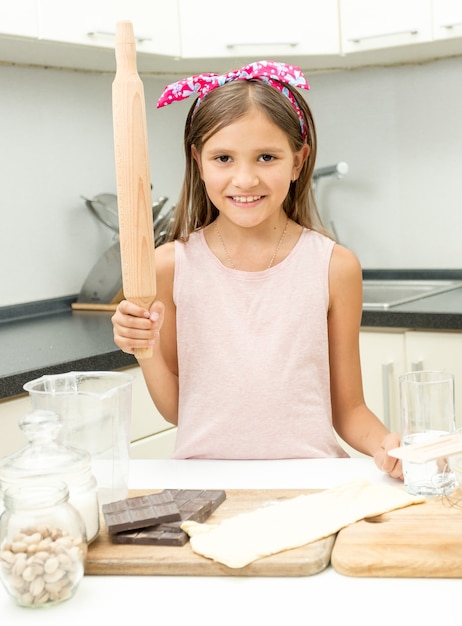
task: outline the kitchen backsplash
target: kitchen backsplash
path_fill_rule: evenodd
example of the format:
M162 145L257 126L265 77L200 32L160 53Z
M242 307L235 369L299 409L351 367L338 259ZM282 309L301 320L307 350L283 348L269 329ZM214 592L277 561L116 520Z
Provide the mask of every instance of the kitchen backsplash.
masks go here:
M350 168L344 179L321 178L317 190L320 211L327 225L333 225L340 242L356 252L364 268L462 268L462 195L459 188L462 169L462 57L417 65L371 68L307 75L312 90L306 96L312 107L318 131L319 146L317 168L345 161ZM114 233L91 214L81 196L91 197L101 193L116 193L113 148L111 86L114 75L5 65L0 66L0 140L1 219L0 236L0 306L77 294L96 261L113 242ZM170 205L176 201L181 183L183 166L182 141L184 121L190 103L186 101L158 111L154 105L167 79L143 75L147 111L153 198L168 196Z

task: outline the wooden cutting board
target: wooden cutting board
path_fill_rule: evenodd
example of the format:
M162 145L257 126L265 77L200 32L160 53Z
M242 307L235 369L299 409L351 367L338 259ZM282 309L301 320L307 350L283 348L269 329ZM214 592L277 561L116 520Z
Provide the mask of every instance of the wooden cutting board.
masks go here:
M462 577L462 491L457 491L448 498L428 499L425 503L393 511L377 517L360 521L343 529L338 533L331 557L331 564L336 571L347 576L366 577L457 578Z
M163 575L224 576L310 576L323 570L329 565L335 535L301 547L281 552L258 560L242 568L233 569L196 554L192 551L189 541L183 547L120 545L113 544L107 532L103 518L99 536L89 545L85 574L90 575ZM313 490L226 490L226 499L206 522L211 523L282 500L313 492ZM129 496L140 495L156 491L130 491Z

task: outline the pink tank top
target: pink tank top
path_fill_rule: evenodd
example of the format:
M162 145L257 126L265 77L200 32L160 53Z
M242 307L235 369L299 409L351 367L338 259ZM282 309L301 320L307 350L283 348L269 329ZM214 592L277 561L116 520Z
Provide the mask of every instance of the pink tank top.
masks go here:
M327 325L328 294L328 269L334 242L319 233L305 229L291 252L282 262L271 268L256 272L239 271L223 266L208 247L202 230L193 233L187 243L175 242L174 300L177 308L177 323L179 378L179 412L176 445L173 458L262 459L348 457L339 445L332 429Z

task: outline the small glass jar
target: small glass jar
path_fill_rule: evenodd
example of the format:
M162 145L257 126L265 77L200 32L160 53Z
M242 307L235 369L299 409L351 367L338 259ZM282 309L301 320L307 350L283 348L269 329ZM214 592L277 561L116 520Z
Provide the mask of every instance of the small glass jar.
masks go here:
M84 574L87 549L85 526L81 516L69 502L69 491L67 485L61 482L48 483L42 485L36 484L11 487L4 493L4 510L0 518L0 577L6 589L18 605L31 608L47 607L60 603L71 598L75 593Z
M19 421L19 426L29 441L24 448L0 461L0 505L2 494L10 487L36 482L43 484L49 481L53 482L57 480L64 482L68 485L70 502L80 514L85 524L87 541L91 542L99 534L100 520L98 494L96 480L91 471L91 458L88 452L80 449L65 446L57 440L62 424L62 418L52 411L37 410L23 416Z

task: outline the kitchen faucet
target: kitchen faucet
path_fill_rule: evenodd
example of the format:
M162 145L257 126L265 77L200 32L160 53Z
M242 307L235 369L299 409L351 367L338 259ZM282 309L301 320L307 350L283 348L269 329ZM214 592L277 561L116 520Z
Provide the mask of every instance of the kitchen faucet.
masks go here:
M349 172L349 167L347 163L343 161L336 163L336 164L315 169L313 175L312 187L315 194L316 194L318 184L320 179L326 177L334 176L338 179L342 178ZM333 220L330 220L330 226L331 230L338 243L339 239L335 224Z
M319 179L331 176L335 176L339 179L344 177L349 171L349 167L347 163L343 161L341 161L336 164L319 168L314 170L313 177L313 186L315 190L317 186Z

